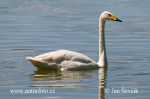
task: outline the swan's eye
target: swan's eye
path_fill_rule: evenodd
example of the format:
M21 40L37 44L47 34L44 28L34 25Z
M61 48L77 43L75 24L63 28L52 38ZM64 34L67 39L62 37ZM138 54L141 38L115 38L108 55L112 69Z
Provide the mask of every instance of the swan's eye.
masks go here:
M107 15L110 17L113 15L109 14Z

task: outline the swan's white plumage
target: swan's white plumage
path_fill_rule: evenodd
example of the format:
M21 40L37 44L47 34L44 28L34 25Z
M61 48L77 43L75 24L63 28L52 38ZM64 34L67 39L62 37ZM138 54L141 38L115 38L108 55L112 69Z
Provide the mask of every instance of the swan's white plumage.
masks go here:
M105 35L104 30L105 26L105 22L109 20L117 21L122 22L122 21L118 19L111 13L107 11L105 11L100 15L99 22L99 37L100 35L99 40L99 59L98 63L97 63L88 57L82 54L76 52L65 50L59 50L43 54L40 55L33 58L31 57L27 57L28 60L36 67L42 69L47 69L64 70L87 70L98 69L99 67L103 67L107 66L107 60L105 44Z
M65 70L85 70L98 69L99 67L96 62L92 60L88 57L82 54L76 52L65 50L59 50L51 52L43 54L42 54L33 58L31 57L27 57L28 61L29 59L31 63L38 68L48 69Z

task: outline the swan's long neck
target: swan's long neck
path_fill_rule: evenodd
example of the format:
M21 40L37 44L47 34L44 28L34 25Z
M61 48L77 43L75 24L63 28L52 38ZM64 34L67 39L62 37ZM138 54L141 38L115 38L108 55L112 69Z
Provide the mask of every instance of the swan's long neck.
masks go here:
M104 21L101 19L99 19L99 58L98 65L101 67L107 66L107 58L106 53L105 40L105 30L104 32L105 26L105 21Z

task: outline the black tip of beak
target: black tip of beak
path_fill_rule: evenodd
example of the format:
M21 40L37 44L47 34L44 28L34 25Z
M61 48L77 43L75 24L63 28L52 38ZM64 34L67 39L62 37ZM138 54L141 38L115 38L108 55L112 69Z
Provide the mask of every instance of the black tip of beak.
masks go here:
M121 22L123 21L117 18L116 19L115 21Z

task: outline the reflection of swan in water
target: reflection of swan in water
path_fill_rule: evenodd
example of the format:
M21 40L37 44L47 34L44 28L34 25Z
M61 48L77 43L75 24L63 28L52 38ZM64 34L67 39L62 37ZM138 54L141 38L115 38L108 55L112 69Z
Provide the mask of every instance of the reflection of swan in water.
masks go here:
M76 82L84 81L84 79L89 78L93 75L91 74L95 71L58 71L52 70L54 71L44 70L38 69L38 70L34 72L35 73L31 75L31 80L34 81L42 81L42 84L33 85L32 87L56 87L60 88L58 87L69 88L91 88L93 87L89 86L83 84L79 85L81 84L73 84ZM46 82L48 81L48 83L44 83L43 81L47 81Z
M56 81L60 82L58 81L65 82L79 81L83 79L91 76L92 74L90 73L94 71L60 71L50 70L52 71L46 70L42 70L38 69L37 72L36 70L32 76L35 77L31 80L40 81Z
M100 68L99 71L99 94L98 92L99 96L99 99L105 99L105 90L106 84L107 72L107 68Z
M32 76L31 74L31 80L36 81L42 81L41 83L35 84L37 85L32 85L32 87L45 87L52 88L50 87L61 88L81 88L85 90L87 90L84 88L92 89L96 89L97 91L97 87L94 87L94 84L93 86L89 86L85 84L85 86L82 82L82 84L74 84L75 82L79 82L89 78L92 77L92 73L96 72L94 71L52 71L46 70L48 71L41 70L37 70L37 72L36 70ZM106 82L107 72L107 68L100 68L99 71L99 80L98 95L99 99L105 99L105 92ZM42 82L44 81L45 81L47 82Z
M75 52L66 50L59 50L52 52L47 53L37 56L33 58L31 57L27 57L27 58L35 67L44 69L48 69L65 70L86 70L99 69L97 68L107 66L106 48L105 47L105 33L104 35L105 22L109 20L117 21L122 22L122 21L116 18L115 15L107 11L105 11L100 15L99 22L99 54L99 59L98 63L97 63L93 60L86 56L80 53Z

